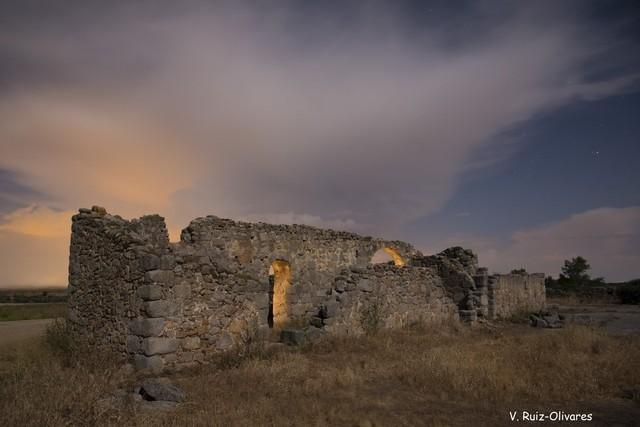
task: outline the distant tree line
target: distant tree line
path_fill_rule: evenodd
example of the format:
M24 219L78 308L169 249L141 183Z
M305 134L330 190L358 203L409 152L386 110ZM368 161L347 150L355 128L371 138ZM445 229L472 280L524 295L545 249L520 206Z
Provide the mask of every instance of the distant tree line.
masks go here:
M577 256L569 260L565 260L558 279L548 276L545 280L545 285L552 293L563 294L573 294L584 295L593 294L596 288L620 299L620 302L627 304L640 304L640 279L619 283L607 283L603 277L598 277L592 278L588 272L591 268L586 259L581 256ZM511 272L516 275L518 270L515 270Z

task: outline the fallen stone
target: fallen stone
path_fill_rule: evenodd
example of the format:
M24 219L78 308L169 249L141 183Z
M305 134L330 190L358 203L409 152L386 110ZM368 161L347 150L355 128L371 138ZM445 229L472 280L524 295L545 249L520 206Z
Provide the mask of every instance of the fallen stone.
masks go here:
M548 327L548 323L543 319L540 317L536 315L531 315L530 318L532 326L536 327L537 328L544 328Z
M560 318L559 318L558 314L552 314L550 315L546 315L542 316L542 319L546 321L548 324L552 324L560 322Z
M183 402L186 397L185 392L176 386L172 384L170 380L166 378L150 378L143 381L139 392L145 401L158 401L179 402Z

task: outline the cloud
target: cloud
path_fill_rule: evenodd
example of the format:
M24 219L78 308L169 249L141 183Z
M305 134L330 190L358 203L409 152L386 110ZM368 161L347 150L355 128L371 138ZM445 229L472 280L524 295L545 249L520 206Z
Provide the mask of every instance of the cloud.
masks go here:
M557 276L564 261L579 255L587 259L592 267L591 276L602 276L611 281L623 281L640 277L638 262L640 258L640 207L615 208L603 207L576 214L560 221L514 233L507 243L498 239L473 236L452 236L440 244L444 246L459 244L472 248L478 252L481 264L495 271L506 272L514 268L524 267L529 271L544 272L549 275Z
M388 235L409 221L439 210L453 194L461 171L476 164L475 154L502 132L542 112L581 98L590 99L624 91L636 82L631 75L596 81L587 78L587 64L597 59L602 35L584 26L577 13L554 6L491 6L477 15L464 16L471 31L467 37L452 37L451 25L410 23L392 8L355 8L346 21L328 12L316 19L292 10L290 2L274 10L226 3L221 6L193 6L146 9L142 6L109 8L90 2L52 21L47 13L37 25L7 25L0 33L0 57L22 66L1 89L0 110L0 166L22 178L19 183L47 196L47 206L61 211L98 204L127 217L156 212L166 216L173 235L193 217L209 214L238 218L263 218L283 222L295 221Z
M73 215L73 211L66 211L56 212L46 207L35 205L18 209L8 214L2 216L2 222L0 222L0 239L3 234L12 233L36 237L62 237L68 238L71 227L71 215Z
M37 237L16 233L0 233L0 270L1 274L0 287L7 288L64 286L67 282L67 270L69 251L69 236Z
M68 211L57 212L42 206L32 205L12 212L3 216L0 225L0 286L5 287L43 287L64 285L67 280L67 269L69 249L69 238L72 212Z

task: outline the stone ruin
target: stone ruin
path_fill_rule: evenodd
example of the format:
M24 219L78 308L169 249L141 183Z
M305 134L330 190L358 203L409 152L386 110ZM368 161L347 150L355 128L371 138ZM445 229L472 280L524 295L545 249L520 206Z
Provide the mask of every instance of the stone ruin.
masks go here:
M300 225L278 225L238 222L211 216L195 219L182 231L180 242L170 243L164 219L156 214L129 221L93 206L73 216L69 270L69 322L76 338L133 362L137 368L156 372L179 369L205 363L215 355L244 345L256 335L286 338L293 331L307 340L325 334L361 334L369 328L395 328L419 323L466 322L507 317L520 310L540 311L545 305L544 274L489 275L486 268L479 268L476 254L459 247L450 248L436 255L426 256L407 243ZM378 250L386 251L394 260L386 264L372 264L371 260Z

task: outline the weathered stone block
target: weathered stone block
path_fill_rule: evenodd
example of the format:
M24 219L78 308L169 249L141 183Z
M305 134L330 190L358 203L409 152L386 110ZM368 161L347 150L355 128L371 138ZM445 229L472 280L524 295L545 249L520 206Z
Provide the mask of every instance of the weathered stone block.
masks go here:
M322 318L329 318L333 317L337 314L338 308L338 303L335 301L328 301L322 306L321 311L320 313Z
M145 310L149 316L153 318L162 317L167 317L173 315L176 311L177 307L176 307L175 303L169 301L163 300L158 300L156 301L152 301L145 303Z
M157 255L149 254L143 254L140 258L140 265L144 271L148 271L158 269L160 266L160 259Z
M223 351L231 349L233 347L234 343L232 336L228 333L227 332L223 332L217 340L216 343L216 348L219 350Z
M191 287L188 283L184 282L179 285L174 286L174 290L173 288L175 298L188 298L191 294Z
M153 270L149 271L145 274L145 278L148 282L166 284L172 284L174 280L174 272L170 270L162 270L156 269L158 270Z
M138 296L144 300L150 301L151 300L158 300L162 298L162 288L157 285L141 285L137 290Z
M342 304L346 304L349 302L350 298L350 293L346 292L336 296L336 299Z
M135 319L129 322L129 327L130 331L135 335L143 337L148 337L159 336L163 331L165 324L165 318L143 318L141 319Z
M172 255L163 255L161 259L160 260L160 269L165 270L173 270L176 265L176 258Z
M174 385L166 378L150 378L143 380L140 393L148 400L157 401L183 402L186 397L185 392Z
M136 369L141 370L148 370L155 374L162 372L164 368L164 361L161 356L155 356L149 357L142 355L134 355L134 362Z
M170 353L177 351L178 347L178 340L174 338L167 338L149 337L144 339L142 344L144 352L147 356Z
M183 349L188 350L194 350L200 348L201 342L199 337L187 337L183 339L182 340L181 344Z
M142 348L141 344L141 340L138 336L132 335L128 335L126 339L126 349L128 353L135 353L139 352Z
M373 291L373 287L369 279L362 279L358 282L357 287L360 291L367 292L371 292Z

